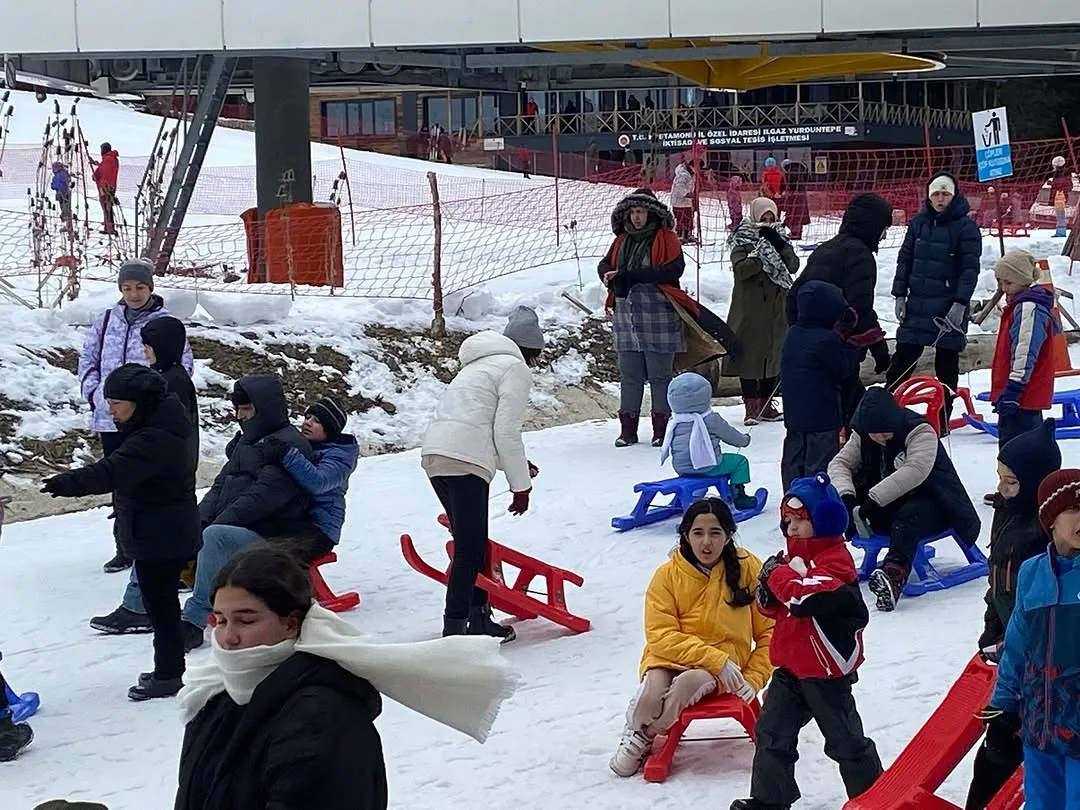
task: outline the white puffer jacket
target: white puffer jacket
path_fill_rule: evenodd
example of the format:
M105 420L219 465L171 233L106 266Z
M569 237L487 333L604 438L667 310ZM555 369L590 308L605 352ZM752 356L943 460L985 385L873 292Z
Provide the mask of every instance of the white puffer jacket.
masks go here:
M462 343L459 352L460 370L441 398L435 417L428 427L422 444L422 455L439 455L479 466L493 473L503 469L512 493L531 489L531 480L521 432L529 401L532 376L516 344L508 338L493 331L484 331L471 336Z
M675 208L684 208L691 207L693 203L694 177L689 168L684 164L680 163L676 168L670 194L671 206Z

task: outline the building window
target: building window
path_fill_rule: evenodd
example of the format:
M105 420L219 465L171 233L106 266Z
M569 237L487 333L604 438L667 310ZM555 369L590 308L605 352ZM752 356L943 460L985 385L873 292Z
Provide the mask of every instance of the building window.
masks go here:
M379 99L375 100L341 101L323 102L322 113L327 137L385 136L397 134L395 99Z

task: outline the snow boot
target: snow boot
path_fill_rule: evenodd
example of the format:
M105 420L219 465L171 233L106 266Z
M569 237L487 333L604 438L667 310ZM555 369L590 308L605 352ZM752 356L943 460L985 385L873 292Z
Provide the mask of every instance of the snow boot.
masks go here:
M783 422L784 418L782 413L777 410L774 400L770 399L765 399L761 401L762 405L760 420L764 422Z
M638 427L640 416L639 412L620 411L618 415L620 423L621 431L619 436L615 442L615 447L625 447L638 443Z
M744 405L745 413L743 425L747 427L757 426L761 420L761 416L764 405L764 401L758 398L744 398Z
M757 497L746 493L745 485L740 484L733 487L733 504L737 510L745 510L757 507Z
M30 726L24 723L20 724L14 723L9 710L4 710L0 715L0 762L12 761L31 744L33 737L33 732Z
M189 653L205 644L205 634L204 630L185 620L181 622L181 628L184 644L185 653Z
M909 573L896 563L888 563L871 573L868 587L876 597L876 608L882 612L890 612L894 610L900 598Z
M657 412L653 411L651 415L653 434L651 443L653 447L661 447L663 444L668 423L670 419L670 413L664 412Z
M453 619L444 617L443 626L442 637L454 636L467 634L468 620L460 619Z
M103 569L105 573L116 573L130 569L132 567L133 561L122 553L118 551L115 556L103 565Z
M741 799L737 800L730 805L730 810L790 810L790 805L779 805L763 802L753 798Z
M183 686L183 678L165 679L159 679L151 673L149 678L144 679L143 675L148 673L139 676L139 683L128 690L128 699L135 702L175 696Z
M473 606L470 610L470 616L468 620L466 634L471 635L485 635L501 639L501 643L507 643L516 639L516 632L512 626L503 625L496 622L492 618L490 604L480 606Z
M91 628L99 632L111 635L138 634L145 634L152 633L153 629L148 616L144 614L140 614L121 606L111 613L104 616L93 617L89 623Z
M627 728L624 731L617 748L609 762L609 766L616 775L626 778L633 776L638 772L652 751L653 740L649 738L641 731Z

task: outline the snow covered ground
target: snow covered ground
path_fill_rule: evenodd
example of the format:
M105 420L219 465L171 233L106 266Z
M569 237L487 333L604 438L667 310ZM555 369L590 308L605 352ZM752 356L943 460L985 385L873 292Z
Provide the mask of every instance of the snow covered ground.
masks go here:
M619 535L608 527L611 517L631 510L634 482L658 477L658 451L642 446L618 451L611 447L612 423L587 423L528 435L529 456L541 468L530 512L520 519L507 516L508 494L492 498L492 535L503 542L582 574L586 585L568 592L570 609L593 620L593 630L575 637L542 620L520 623L518 640L504 651L525 676L523 688L505 707L486 746L479 745L388 702L378 725L386 748L392 806L423 810L461 806L482 795L491 807L651 810L656 807L721 807L747 792L752 749L746 740L685 743L678 752L672 777L662 786L616 778L606 764L620 731L626 703L634 690L641 646L644 587L675 541L673 521ZM87 619L116 606L124 577L102 575L99 565L112 540L104 509L6 527L0 548L2 643L5 674L18 689L40 691L43 707L34 721L37 741L25 757L3 769L4 807L21 810L51 797L103 800L112 810L139 810L169 806L182 732L173 703L130 704L125 689L151 661L148 637L102 638L88 630ZM441 566L445 532L433 521L439 510L413 452L363 459L354 477L339 563L326 573L333 586L361 590L362 606L346 616L375 640L387 642L433 638L440 627L442 589L405 566L397 537L411 532L422 555ZM983 583L904 601L893 615L874 615L866 635L868 653L856 694L865 724L888 764L930 714L975 650L982 614ZM775 508L783 426L761 425L747 451L755 483L770 489L767 512L741 526L739 541L762 558L782 546ZM806 808L836 809L843 801L841 782L813 725L805 731L798 771ZM953 434L948 445L969 492L978 495L994 487L995 443L967 428ZM970 768L964 764L941 794L961 802ZM726 736L735 730L723 722L693 725L689 736ZM1063 444L1066 465L1080 461L1070 444ZM985 546L991 513L980 505ZM986 387L983 371L968 380L976 391ZM959 559L958 550L943 550L948 559ZM721 411L733 421L738 408Z

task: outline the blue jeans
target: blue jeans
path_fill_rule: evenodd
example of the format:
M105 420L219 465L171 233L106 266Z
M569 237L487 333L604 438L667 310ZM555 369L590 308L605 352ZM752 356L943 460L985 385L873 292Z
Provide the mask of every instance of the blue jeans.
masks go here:
M144 605L135 567L133 565L130 570L129 579L122 600L122 606L128 610L141 615L146 615L146 610Z
M246 528L223 525L212 525L202 531L202 546L197 558L194 590L183 608L183 620L200 628L205 628L211 609L210 599L213 583L219 571L234 554L252 544L266 542L258 533Z
M1042 752L1026 744L1023 747L1025 810L1080 810L1080 759L1072 759L1058 754Z

